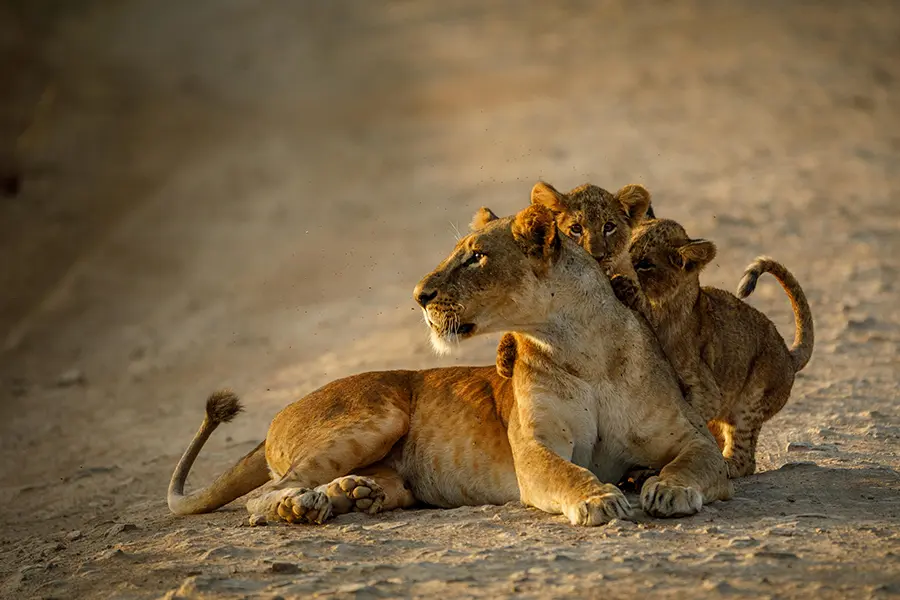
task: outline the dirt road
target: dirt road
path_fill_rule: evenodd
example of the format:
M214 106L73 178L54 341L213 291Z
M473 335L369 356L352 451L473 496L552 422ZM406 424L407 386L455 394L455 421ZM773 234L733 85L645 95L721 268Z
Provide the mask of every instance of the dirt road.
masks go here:
M900 594L900 301L900 5L890 2L565 2L528 6L517 2L261 3L239 0L83 2L77 7L41 0L9 3L1 9L5 77L2 166L23 174L20 193L0 199L0 595L10 598L299 597L316 593L361 597L647 597L880 598ZM335 378L367 369L491 363L494 340L472 341L449 360L434 357L410 293L415 282L444 256L479 205L507 215L527 204L530 186L541 177L564 189L589 181L611 189L636 180L653 190L656 211L720 245L704 283L733 290L746 263L763 252L783 260L804 285L816 318L817 347L788 404L763 430L759 474L737 482L737 497L686 519L574 529L561 519L517 506L398 512L376 518L344 515L325 527L246 528L242 504L192 519L169 516L163 494L174 464L201 420L203 400L210 390L227 385L240 392L249 410L209 442L189 483L205 482L263 438L271 416L287 402ZM792 336L790 304L775 281L765 280L751 300Z

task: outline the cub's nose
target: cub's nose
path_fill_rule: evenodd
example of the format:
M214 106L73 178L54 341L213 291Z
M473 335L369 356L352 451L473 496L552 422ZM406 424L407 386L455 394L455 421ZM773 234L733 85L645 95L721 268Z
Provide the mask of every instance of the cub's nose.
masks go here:
M425 308L429 302L433 300L437 295L437 291L432 289L425 285L422 285L426 282L421 282L414 290L414 298L419 305L423 308Z

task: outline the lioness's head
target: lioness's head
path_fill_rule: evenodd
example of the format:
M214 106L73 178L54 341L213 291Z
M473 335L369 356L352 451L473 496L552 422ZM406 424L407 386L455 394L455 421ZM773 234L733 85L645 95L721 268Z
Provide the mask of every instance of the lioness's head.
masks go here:
M531 196L532 203L547 206L555 215L559 230L579 244L599 262L605 264L627 251L633 228L646 218L652 217L650 192L640 184L628 184L614 193L588 183L563 194L545 182L539 182L534 186Z
M414 290L414 298L424 311L425 319L431 330L432 345L439 354L449 352L453 344L476 334L504 331L540 324L549 309L553 292L540 282L561 253L561 243L553 213L543 205L533 205L513 217L499 218L487 208L480 209L473 219L471 233L459 241L449 256L433 271L421 280Z
M642 289L650 300L656 302L665 302L687 286L699 287L699 272L716 257L716 247L713 242L703 239L695 239L689 238L684 228L677 222L667 219L647 220L636 229L630 247L631 258Z

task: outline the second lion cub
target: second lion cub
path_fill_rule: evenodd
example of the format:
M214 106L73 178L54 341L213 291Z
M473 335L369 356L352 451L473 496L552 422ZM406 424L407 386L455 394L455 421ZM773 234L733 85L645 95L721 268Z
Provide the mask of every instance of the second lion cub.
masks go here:
M814 345L813 319L805 295L796 279L785 267L770 258L760 257L748 267L735 296L722 290L700 286L699 273L716 255L716 245L706 240L689 238L682 226L671 220L647 220L633 232L630 251L640 287L628 296L620 286L616 295L627 304L649 301L649 319L665 352L679 376L689 389L690 402L708 424L721 446L732 478L752 474L756 469L755 452L761 426L784 406L789 397L795 376L809 361ZM759 276L767 271L778 279L791 300L796 324L795 340L789 350L773 323L762 313L743 301L755 288Z

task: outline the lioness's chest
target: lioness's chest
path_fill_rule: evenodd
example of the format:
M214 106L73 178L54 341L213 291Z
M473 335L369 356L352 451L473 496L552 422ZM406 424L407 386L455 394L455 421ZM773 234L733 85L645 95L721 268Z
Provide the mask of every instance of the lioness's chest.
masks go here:
M567 421L571 423L574 439L572 462L588 469L602 481L616 483L635 462L628 452L628 434L630 427L627 411L621 404L621 398L611 384L603 382L595 385L583 384L576 402L567 402L569 413Z

